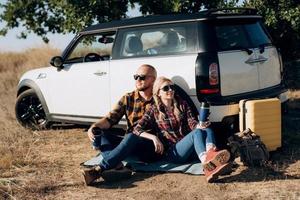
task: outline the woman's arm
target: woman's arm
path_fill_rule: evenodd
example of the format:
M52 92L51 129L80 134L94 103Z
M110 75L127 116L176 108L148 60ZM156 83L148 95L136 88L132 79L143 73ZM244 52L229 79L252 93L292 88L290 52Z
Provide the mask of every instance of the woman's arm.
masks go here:
M188 104L188 103L184 101L184 106L185 104L184 108L186 109L187 118L188 124L191 130L195 129L196 128L200 129L204 129L210 126L211 122L209 121L207 121L203 123L199 123L196 119L193 113L191 108Z
M191 108L186 101L183 101L184 106L185 110L184 112L186 113L187 119L188 124L191 130L195 129L195 127L196 129L199 123L197 119L196 121L196 118L193 113L191 109Z
M152 106L148 109L147 109L143 116L138 122L134 128L133 130L133 134L140 136L141 134L142 133L149 129L149 127L153 128L155 126L155 122L154 115L153 107Z
M154 108L152 105L144 114L144 116L140 119L138 123L135 127L133 131L133 134L135 134L139 136L153 141L155 148L155 152L158 153L162 154L164 150L163 144L161 142L158 138L158 137L154 135L147 132L146 133L147 128L152 127L153 129L156 125L154 114Z
M163 154L164 150L164 147L162 143L157 136L154 135L146 132L143 132L139 135L142 137L153 141L155 148L155 152L161 154Z

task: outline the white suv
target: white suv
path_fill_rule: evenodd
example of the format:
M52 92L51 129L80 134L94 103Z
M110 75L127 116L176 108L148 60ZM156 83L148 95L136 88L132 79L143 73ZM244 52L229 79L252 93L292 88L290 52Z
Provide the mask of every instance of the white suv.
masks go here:
M16 106L16 116L21 125L37 129L43 128L51 122L67 122L81 124L88 124L95 121L107 113L123 94L134 89L133 73L142 64L150 64L156 68L159 76L165 76L171 78L179 87L178 91L188 100L193 103L195 112L201 101L208 101L211 105L210 121L228 125L232 129L237 126L238 103L240 99L278 97L283 101L287 100L282 78L282 64L280 55L263 25L260 16L252 9L224 9L203 11L196 14L182 14L140 17L93 25L78 33L61 55L52 58L51 63L54 67L42 68L30 71L24 74L19 82Z

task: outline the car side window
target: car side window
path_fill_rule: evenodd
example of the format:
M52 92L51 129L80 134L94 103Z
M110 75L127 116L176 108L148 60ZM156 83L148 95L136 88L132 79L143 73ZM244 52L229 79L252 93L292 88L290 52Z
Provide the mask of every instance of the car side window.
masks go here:
M193 40L195 36L195 26L191 25L194 23L180 23L178 24L170 24L155 26L148 26L141 28L131 28L119 31L119 40L120 45L118 45L120 50L117 54L116 58L117 57L123 58L132 57L165 55L181 53L185 53L189 52L194 49L195 41L193 44L192 42L188 43L189 40Z
M76 43L72 50L68 55L64 63L92 62L94 61L109 60L111 57L112 51L112 47L114 42L115 34L115 32L111 32L109 33L105 33L89 35L84 35L81 37L79 39Z

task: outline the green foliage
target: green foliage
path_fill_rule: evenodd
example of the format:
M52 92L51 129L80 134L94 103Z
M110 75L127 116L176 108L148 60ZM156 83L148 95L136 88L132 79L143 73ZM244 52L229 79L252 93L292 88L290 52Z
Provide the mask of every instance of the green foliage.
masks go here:
M0 16L0 20L5 21L7 26L0 30L0 35L5 35L9 29L22 26L24 29L19 36L21 38L26 38L28 34L32 32L42 37L45 42L48 42L47 33L74 33L94 23L100 23L125 18L129 6L134 7L134 5L139 4L141 13L144 14L162 14L178 12L185 13L190 13L197 12L203 8L208 8L221 7L227 5L234 5L239 0L229 0L225 1L219 0L198 0L194 1L190 0L112 0L91 0L87 1L79 0L29 0L25 1L21 0L7 0L7 2L3 4L0 3L0 7L5 11Z
M29 0L25 1L21 0L7 0L6 3L0 3L0 9L4 9L0 17L0 21L6 22L6 27L0 29L0 35L5 35L9 29L22 26L25 30L19 34L19 38L26 38L27 34L32 32L42 37L45 42L48 42L47 33L74 33L92 24L125 18L129 7L133 7L138 4L140 7L140 11L143 15L154 14L181 13L194 13L204 9L242 6L256 8L264 18L264 21L272 36L276 45L281 48L284 58L287 59L300 56L299 50L300 48L300 6L299 0L276 0L272 1L268 0L178 0L91 0L87 1L79 0Z
M239 0L130 0L131 5L132 4L136 3L140 5L140 10L142 14L157 14L178 13L193 13L198 12L203 9L217 8L226 7L232 7L236 5L238 1Z
M28 33L32 32L42 37L45 42L49 42L46 36L47 32L56 33L67 33L72 32L74 33L94 23L99 23L119 19L124 17L127 10L128 2L127 0L88 0L90 1L72 0L29 0L25 1L21 0L7 0L6 4L0 4L0 7L5 11L0 15L0 19L6 22L6 27L0 30L0 34L5 35L8 29L22 26L26 29L20 33L19 37L26 38Z

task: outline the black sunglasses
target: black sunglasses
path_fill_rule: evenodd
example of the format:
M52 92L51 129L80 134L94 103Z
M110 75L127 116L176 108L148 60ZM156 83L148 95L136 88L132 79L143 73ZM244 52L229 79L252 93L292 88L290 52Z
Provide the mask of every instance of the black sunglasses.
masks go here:
M170 91L175 91L175 85L166 85L160 89L165 92Z
M142 81L146 79L147 76L145 75L141 75L135 74L134 76L134 80L138 80L138 79Z

